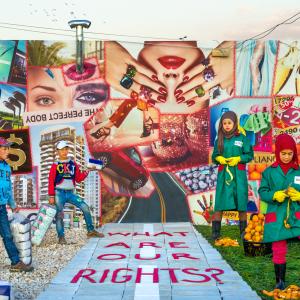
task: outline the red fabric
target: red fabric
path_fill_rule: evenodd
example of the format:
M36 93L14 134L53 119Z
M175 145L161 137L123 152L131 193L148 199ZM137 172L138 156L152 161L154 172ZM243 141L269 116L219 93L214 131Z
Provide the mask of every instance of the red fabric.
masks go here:
M79 166L75 163L76 168L75 169L75 181L78 183L82 181L88 176L89 172L87 171L81 172Z
M48 181L48 195L51 196L55 196L55 185L56 169L57 164L56 166L56 164L52 164L51 168L50 169Z
M273 256L272 260L274 264L282 264L286 263L287 245L287 241L285 240L280 240L282 241L277 241L272 243L272 246Z
M281 134L277 136L275 143L275 153L276 159L275 163L272 164L273 167L277 167L279 165L285 174L287 173L289 169L294 168L294 169L298 169L298 158L296 144L294 140L290 135L286 134ZM291 162L287 164L283 163L280 159L280 152L283 150L288 150L292 150L294 154Z
M238 164L237 166L238 170L246 170L246 165L244 164Z
M218 167L218 171L222 171L224 169L224 165L219 165Z
M270 212L272 213L267 213L265 216L265 224L269 223L276 222L276 213L274 212Z
M295 212L295 215L296 219L300 220L300 212L298 211L299 212Z

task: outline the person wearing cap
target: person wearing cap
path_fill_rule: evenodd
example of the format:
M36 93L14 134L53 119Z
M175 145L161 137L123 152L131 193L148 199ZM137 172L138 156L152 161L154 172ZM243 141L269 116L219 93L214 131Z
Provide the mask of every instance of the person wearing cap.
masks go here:
M66 244L64 233L63 214L63 210L65 203L69 203L82 210L85 220L88 232L87 237L103 237L104 235L95 230L92 219L89 207L84 200L74 193L75 184L84 180L89 175L89 171L81 172L79 167L76 162L68 158L69 150L69 145L67 141L62 140L57 143L56 147L59 160L53 163L50 169L49 176L49 184L48 188L49 204L56 205L57 212L56 215L56 227L59 244Z
M3 240L4 245L8 255L11 261L10 271L15 272L29 272L33 270L32 266L24 264L20 259L18 250L13 240L13 237L10 229L10 225L8 219L7 210L6 206L8 204L14 213L20 211L16 204L14 200L12 195L11 176L11 169L6 161L9 153L9 149L12 144L2 137L0 137L0 234Z

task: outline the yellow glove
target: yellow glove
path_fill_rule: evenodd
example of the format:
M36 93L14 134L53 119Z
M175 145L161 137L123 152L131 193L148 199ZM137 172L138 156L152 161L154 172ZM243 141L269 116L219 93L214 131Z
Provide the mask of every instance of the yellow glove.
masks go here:
M281 191L276 191L273 196L273 200L275 200L280 203L281 203L285 200L286 196L287 198L288 196L284 190L279 190Z
M287 195L289 196L292 201L300 201L300 192L295 189L296 188L290 187L289 187L287 191Z
M238 157L231 157L227 159L229 167L230 166L236 166L241 160L240 156L236 156Z
M238 129L239 133L244 134L242 135L246 136L246 132L244 128L239 125L238 124Z
M222 156L218 156L214 159L222 165L226 165L227 163L227 159Z

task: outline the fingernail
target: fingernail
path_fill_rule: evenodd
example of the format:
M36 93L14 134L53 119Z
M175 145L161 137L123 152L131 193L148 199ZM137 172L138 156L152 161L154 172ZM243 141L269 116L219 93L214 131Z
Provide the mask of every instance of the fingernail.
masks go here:
M195 104L195 101L194 100L190 100L185 103L189 106L189 107Z
M189 76L184 76L183 78L183 82L184 82L189 80Z
M156 103L155 100L147 100L147 104L152 105L150 106L155 106Z
M158 81L158 77L156 75L152 75L151 77L154 81Z
M162 102L166 102L166 96L159 96L158 95L157 100Z
M183 91L179 89L180 90L175 90L175 94L174 92L175 97L177 97L181 94L182 94Z
M161 93L166 94L167 94L167 90L165 88L161 87L157 90Z
M178 98L176 101L179 103L183 103L181 102L185 101L185 98L183 97Z

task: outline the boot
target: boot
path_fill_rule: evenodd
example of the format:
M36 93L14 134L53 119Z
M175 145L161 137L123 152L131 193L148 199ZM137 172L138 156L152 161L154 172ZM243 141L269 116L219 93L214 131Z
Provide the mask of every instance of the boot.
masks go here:
M240 232L241 238L247 226L247 221L239 221L239 226Z
M34 269L31 265L27 265L25 264L21 261L20 260L17 264L13 265L11 265L10 270L12 272L30 272L34 270Z
M67 243L67 242L64 236L60 237L59 236L58 244L62 245L66 245Z
M284 290L285 288L285 279L286 267L286 263L282 264L274 264L275 273L276 281L276 288L281 289L279 290Z
M99 232L95 230L91 230L93 231L89 231L87 234L88 239L89 238L94 237L99 238L103 238L104 236L104 234Z
M212 221L212 239L215 240L219 238L220 237L221 225L221 221Z

